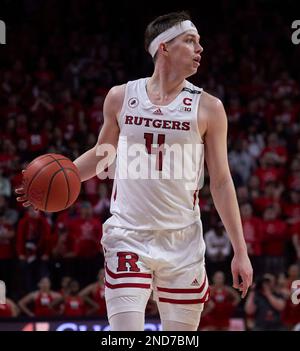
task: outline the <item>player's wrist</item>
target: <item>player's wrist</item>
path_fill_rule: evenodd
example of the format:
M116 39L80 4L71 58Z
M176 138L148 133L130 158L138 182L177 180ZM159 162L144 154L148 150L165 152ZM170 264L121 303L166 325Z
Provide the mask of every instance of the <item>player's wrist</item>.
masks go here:
M248 256L248 253L246 244L242 243L238 245L233 245L234 256Z

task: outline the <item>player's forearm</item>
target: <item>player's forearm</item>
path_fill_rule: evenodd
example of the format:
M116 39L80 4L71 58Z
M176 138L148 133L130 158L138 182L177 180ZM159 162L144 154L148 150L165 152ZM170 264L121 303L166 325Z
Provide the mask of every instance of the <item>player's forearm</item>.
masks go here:
M232 179L230 177L223 182L217 186L212 186L212 184L210 188L214 203L223 223L228 234L235 253L246 253L247 249L243 234L242 223L241 224L240 214L235 191Z
M80 176L82 182L94 177L96 174L96 170L99 160L96 156L96 149L95 147L91 149L90 149L80 156L75 160L72 162L75 164L78 169Z

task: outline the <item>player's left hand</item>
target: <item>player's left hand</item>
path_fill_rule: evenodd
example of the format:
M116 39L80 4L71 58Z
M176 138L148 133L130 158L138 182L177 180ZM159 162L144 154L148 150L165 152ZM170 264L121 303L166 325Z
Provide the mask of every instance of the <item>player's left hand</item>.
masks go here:
M242 294L243 299L246 295L249 288L252 284L253 278L253 271L251 263L247 254L247 252L243 253L235 253L233 258L232 260L231 267L233 279L233 286L234 288L239 290ZM240 281L239 277L240 279L241 277L241 283Z

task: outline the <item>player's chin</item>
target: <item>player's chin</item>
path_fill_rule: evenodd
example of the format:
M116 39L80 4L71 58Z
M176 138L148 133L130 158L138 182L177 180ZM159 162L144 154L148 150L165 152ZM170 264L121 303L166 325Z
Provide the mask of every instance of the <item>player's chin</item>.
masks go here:
M189 76L191 76L197 73L198 69L198 67L192 67L189 71Z

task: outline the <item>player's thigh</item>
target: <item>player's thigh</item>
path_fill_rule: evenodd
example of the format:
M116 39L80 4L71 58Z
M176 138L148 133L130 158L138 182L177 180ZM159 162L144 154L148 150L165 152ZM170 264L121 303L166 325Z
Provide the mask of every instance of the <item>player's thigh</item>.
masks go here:
M129 231L123 228L109 227L105 227L102 242L105 258L105 296L108 315L109 319L113 314L134 311L144 313L146 305L152 290L152 272L149 267L146 246L142 244L144 238L133 231Z
M160 261L160 263L155 271L154 284L154 297L158 305L160 315L162 320L166 320L175 321L192 325L199 323L201 313L209 295L209 285L205 269L204 256L205 246L202 235L202 228L201 224L196 223L180 231L175 231L170 238L164 237L168 240L172 240L172 247L165 252L165 259Z

